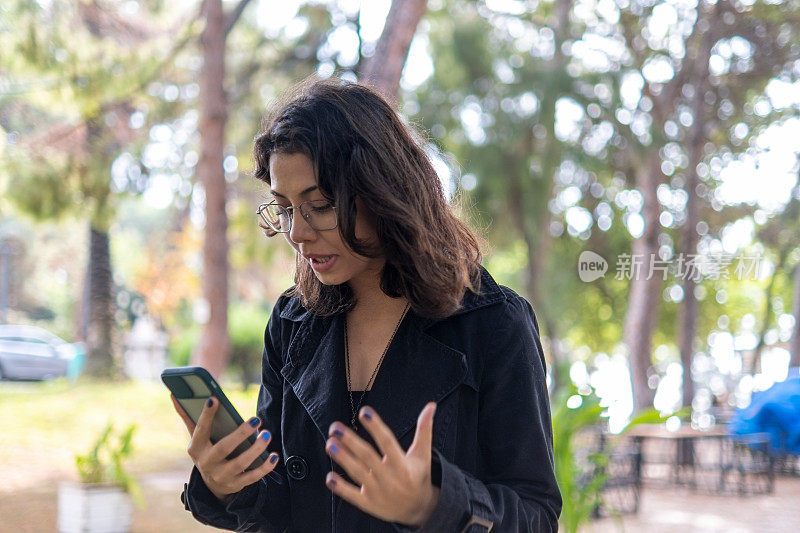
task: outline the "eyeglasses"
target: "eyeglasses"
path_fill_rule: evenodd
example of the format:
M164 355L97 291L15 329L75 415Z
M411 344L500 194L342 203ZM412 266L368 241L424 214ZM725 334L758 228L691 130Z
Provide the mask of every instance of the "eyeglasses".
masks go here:
M274 202L259 205L257 213L268 227L275 233L271 235L265 230L267 236L272 236L277 233L286 233L291 232L294 210L299 208L301 215L312 228L317 231L322 231L336 228L338 224L336 209L328 200L308 200L297 206L284 207Z

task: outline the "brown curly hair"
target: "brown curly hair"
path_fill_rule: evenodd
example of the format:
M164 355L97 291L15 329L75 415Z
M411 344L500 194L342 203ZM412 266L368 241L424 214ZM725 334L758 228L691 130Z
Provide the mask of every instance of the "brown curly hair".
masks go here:
M418 315L436 318L445 317L457 310L467 288L476 294L480 288L481 240L450 210L440 180L423 148L422 137L404 123L390 104L373 89L365 85L334 78L324 80L309 78L292 88L265 116L254 146L255 178L270 184L269 160L272 153L304 153L312 162L320 192L337 207L338 227L344 241L354 252L363 256L385 258L380 287L390 297L405 297ZM325 285L316 278L309 264L297 255L295 285L288 293L298 297L305 308L318 315L327 316L352 308L357 303L348 284ZM365 206L374 221L379 243L377 248L355 237L356 197Z

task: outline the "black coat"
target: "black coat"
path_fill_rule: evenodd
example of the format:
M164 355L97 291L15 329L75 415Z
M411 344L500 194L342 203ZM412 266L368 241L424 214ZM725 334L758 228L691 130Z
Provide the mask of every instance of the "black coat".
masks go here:
M417 417L427 402L435 400L432 477L440 489L440 502L430 521L418 531L444 532L485 531L490 522L495 532L556 531L562 501L554 473L551 420L545 378L545 364L534 313L529 303L511 290L498 285L484 269L480 295L467 293L459 310L443 320L425 319L410 311L396 333L364 404L373 407L395 434L404 450L413 440ZM220 527L247 531L352 532L411 531L406 527L372 517L332 494L325 486L326 472L343 470L324 452L329 425L337 419L349 425L350 407L346 386L343 340L343 313L326 319L306 311L296 298L282 296L276 304L266 330L258 413L263 427L274 434L269 449L279 451L281 459L273 474L244 489L227 507L215 500L195 468L183 496L186 506L199 521ZM367 433L359 426L359 435L372 442Z

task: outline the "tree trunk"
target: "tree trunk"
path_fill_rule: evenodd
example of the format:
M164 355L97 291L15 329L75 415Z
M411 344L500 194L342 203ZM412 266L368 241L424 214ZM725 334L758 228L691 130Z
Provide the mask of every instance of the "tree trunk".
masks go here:
M226 24L221 0L205 0L206 25L201 38L201 43L204 60L200 75L201 105L200 115L201 155L197 169L197 178L204 186L206 198L205 217L203 292L209 311L208 318L193 356L194 364L205 367L213 376L219 377L227 366L229 358L229 338L227 324L228 296L228 256L226 198L226 185L223 168L225 128L227 118L226 97L223 84L225 73L225 44Z
M399 83L411 43L419 23L426 10L426 0L393 0L383 30L376 47L374 55L365 61L359 75L361 80L372 85L393 102L397 101L399 89Z
M623 338L629 352L634 409L637 412L652 406L654 392L648 385L648 371L652 365L651 354L652 335L657 322L662 282L662 275L659 271L649 276L648 267L651 261L658 260L659 208L657 197L657 189L661 175L658 151L650 151L644 164L636 173L637 189L643 194L644 200L643 212L644 224L644 233L632 242L632 257L643 265L639 271L634 268L631 273L630 292L623 330Z
M688 194L686 209L686 220L681 232L681 252L687 256L696 253L698 238L696 227L699 220L700 200L695 192L699 181L696 168L704 156L703 146L706 140L705 126L709 112L704 97L707 86L709 57L715 40L710 29L703 34L694 62L695 68L692 81L695 91L691 101L694 120L688 136L690 150L688 167L686 171L687 181L684 187ZM684 275L681 280L683 299L679 309L677 337L683 371L682 382L682 406L691 406L694 396L694 388L691 370L699 310L699 304L695 294L696 283L693 275Z
M679 308L678 325L678 344L683 371L682 382L682 406L691 406L695 394L691 370L692 361L694 352L694 342L697 331L697 326L699 305L695 293L696 283L692 276L684 276L681 280L681 287L683 291L683 300ZM683 254L694 254L697 244L697 238L696 227L698 218L697 213L697 206L691 206L698 201L693 199L694 194L690 194L687 204L687 214L686 225L682 230ZM688 181L693 186L698 182L690 177Z
M109 378L120 375L120 366L116 364L113 351L112 336L115 312L109 238L108 230L112 219L110 203L109 175L110 163L107 155L111 153L99 119L107 110L103 107L97 115L86 120L87 132L86 142L89 157L82 169L84 195L92 199L90 221L89 256L87 271L88 287L86 337L87 351L86 374L95 377Z
M512 180L509 190L509 203L520 234L526 244L528 261L523 277L525 291L535 307L548 342L550 354L551 394L556 392L560 385L565 384L569 378L561 375L561 371L568 368L569 361L562 361L563 355L561 351L556 319L550 315L548 303L550 297L545 277L553 240L549 229L551 218L548 202L553 195L555 173L563 158L562 146L555 133L555 104L561 93L561 87L557 80L563 77L567 60L562 50L562 46L567 36L572 0L556 0L553 27L555 35L555 54L550 61L549 69L554 77L542 99L542 107L537 122L545 127L546 139L540 145L538 154L541 159L541 173L537 178L539 192L527 193L522 178L528 178L529 169L525 168L521 177L513 169L509 174ZM533 135L533 130L528 128L521 147L533 155L537 148ZM533 213L534 229L530 229L528 213ZM531 199L532 203L526 203L525 198Z
M90 229L90 254L88 266L88 281L89 287L87 335L86 341L88 350L85 373L94 377L113 377L117 372L117 366L113 357L112 344L112 336L114 308L113 303L111 266L109 244L109 237L107 231L96 229L93 225Z
M790 363L790 367L800 367L800 261L795 265L794 274L792 311L795 321L792 336L790 342L790 352L791 356Z
M566 378L560 374L562 359L556 322L549 314L547 302L548 295L543 293L544 270L551 247L551 238L548 227L549 215L546 205L538 208L538 239L529 227L524 206L522 184L519 171L509 170L508 203L518 233L527 247L527 265L523 273L523 284L525 295L531 302L537 316L540 328L545 330L539 332L542 337L546 336L550 354L551 394L556 391ZM528 129L529 136L532 130Z

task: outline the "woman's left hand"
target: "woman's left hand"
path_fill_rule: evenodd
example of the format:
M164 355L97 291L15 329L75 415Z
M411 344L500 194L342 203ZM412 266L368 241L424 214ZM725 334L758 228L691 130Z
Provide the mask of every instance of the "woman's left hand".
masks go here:
M364 407L360 410L359 419L380 449L381 455L369 444L339 420L330 425L326 451L329 456L338 463L359 486L348 483L341 476L329 471L325 483L333 493L366 512L383 520L414 526L420 526L427 522L438 504L440 489L431 484L432 429L436 404L432 402L425 406L418 417L414 439L407 452L403 451L391 429L381 420L372 408Z

